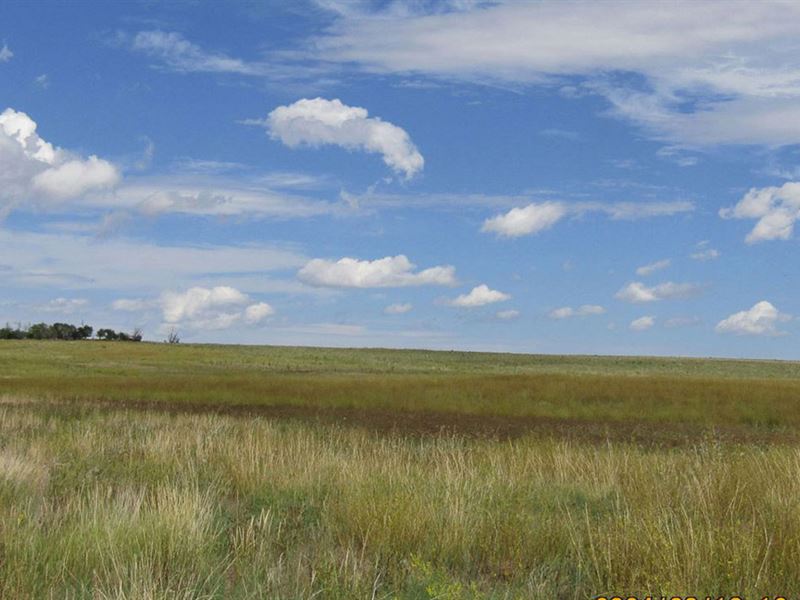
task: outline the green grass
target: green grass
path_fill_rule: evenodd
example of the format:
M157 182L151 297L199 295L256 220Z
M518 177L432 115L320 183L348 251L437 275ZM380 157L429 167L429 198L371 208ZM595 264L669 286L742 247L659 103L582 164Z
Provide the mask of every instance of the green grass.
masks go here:
M65 374L108 375L138 375L151 372L183 374L238 372L268 374L302 373L321 374L501 374L506 375L523 374L610 375L754 379L800 379L800 362L679 358L538 355L410 350L247 346L186 344L172 345L153 343L127 344L94 341L88 342L0 341L0 363L5 375L61 376Z
M492 598L588 599L602 594L761 597L800 590L800 465L800 368L797 363L596 357L560 357L396 351L94 343L0 342L0 598L337 598L463 599Z
M43 408L33 403L27 409L0 407L0 598L370 598L375 587L377 598L589 598L602 593L650 594L766 594L800 589L800 453L796 448L720 445L709 439L688 450L644 449L629 445L586 445L528 437L505 442L449 436L375 436L362 430L220 416Z
M727 426L792 429L800 425L800 363L786 362L600 357L565 357L412 351L164 345L87 342L12 342L0 342L0 394L12 397L27 396L59 401L101 401L125 406L132 403L161 403L167 406L303 407L310 409L351 409L388 412L418 412L610 422L686 423L704 427Z

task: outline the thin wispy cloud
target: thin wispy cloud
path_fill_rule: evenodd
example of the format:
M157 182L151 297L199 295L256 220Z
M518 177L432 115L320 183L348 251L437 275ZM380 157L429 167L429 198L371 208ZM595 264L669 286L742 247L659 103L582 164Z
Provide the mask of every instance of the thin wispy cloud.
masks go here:
M597 213L605 214L614 220L635 220L662 217L669 217L694 211L694 204L685 201L641 203L611 203L589 202L570 203L547 201L513 208L508 212L486 219L480 231L487 233L494 233L500 237L513 238L529 235L534 235L551 228L560 221L569 216L578 217L586 214Z
M666 282L651 286L649 286L641 282L631 282L623 287L615 294L616 299L632 303L647 303L671 299L684 299L693 297L701 294L704 289L703 285L692 283L682 283Z
M637 124L654 137L686 145L743 144L790 144L800 142L800 105L800 67L793 58L794 40L800 32L800 7L791 3L762 2L737 4L734 12L726 2L680 2L657 6L626 2L608 4L548 2L477 4L466 10L443 12L410 11L404 14L358 11L343 13L331 29L315 41L316 56L344 64L355 64L369 72L412 74L473 82L502 81L527 85L556 85L565 76L581 77L583 90L605 97L617 115ZM622 77L610 77L615 73L639 73L648 85L633 87ZM693 100L697 102L695 110L686 110Z
M6 43L3 43L2 47L0 47L0 63L7 63L13 58L14 54L11 50Z
M658 261L657 261L641 266L636 269L636 274L643 277L650 275L658 271L668 268L671 264L671 259L663 259Z

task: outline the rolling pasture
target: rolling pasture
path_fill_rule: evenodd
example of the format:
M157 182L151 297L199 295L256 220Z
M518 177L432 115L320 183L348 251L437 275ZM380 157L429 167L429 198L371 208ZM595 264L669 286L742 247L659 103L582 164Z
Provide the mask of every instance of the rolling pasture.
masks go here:
M602 595L779 595L800 587L800 363L647 358L538 356L447 352L72 342L0 341L0 598L590 598Z

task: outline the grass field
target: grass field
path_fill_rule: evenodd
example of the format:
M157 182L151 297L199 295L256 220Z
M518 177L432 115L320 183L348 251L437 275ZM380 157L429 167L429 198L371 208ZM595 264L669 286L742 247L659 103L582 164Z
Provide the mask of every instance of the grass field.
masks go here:
M0 598L589 598L601 595L742 595L749 598L798 592L800 581L800 363L597 357L566 357L374 350L12 341L0 344Z

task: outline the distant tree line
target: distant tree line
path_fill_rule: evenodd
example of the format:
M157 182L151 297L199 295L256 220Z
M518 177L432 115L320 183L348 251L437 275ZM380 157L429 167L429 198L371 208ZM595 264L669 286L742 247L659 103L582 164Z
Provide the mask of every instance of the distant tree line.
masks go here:
M37 323L23 327L19 325L13 327L8 324L0 329L0 340L26 339L45 340L85 340L91 338L94 331L92 326L86 325L77 326L72 324L62 323ZM131 333L119 332L106 328L97 330L96 338L100 340L113 341L127 341L138 342L142 341L142 331L137 328Z

